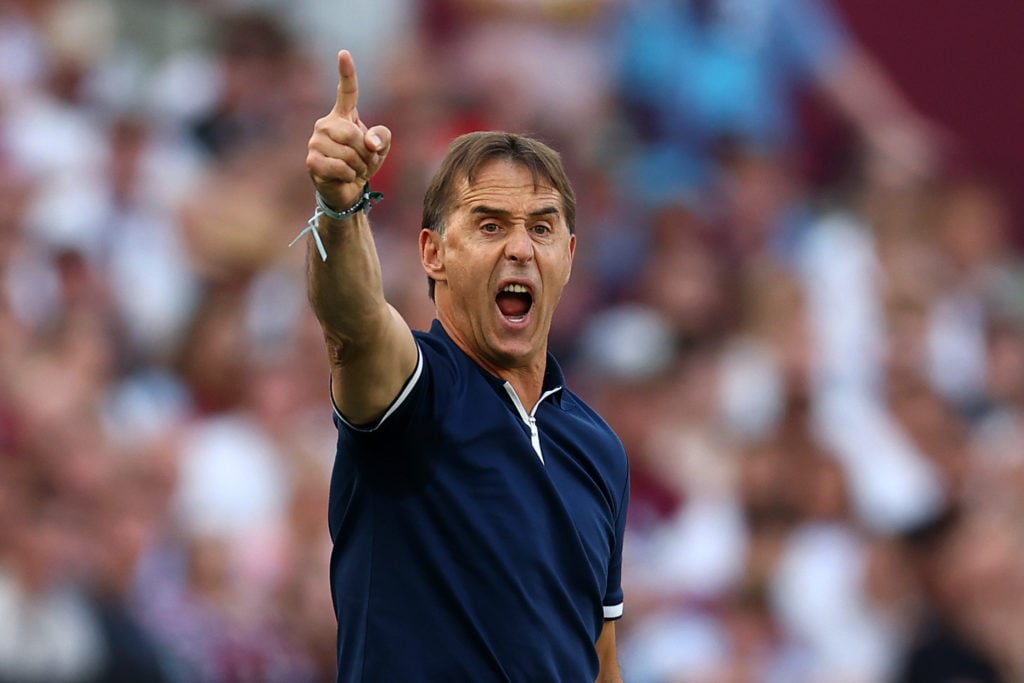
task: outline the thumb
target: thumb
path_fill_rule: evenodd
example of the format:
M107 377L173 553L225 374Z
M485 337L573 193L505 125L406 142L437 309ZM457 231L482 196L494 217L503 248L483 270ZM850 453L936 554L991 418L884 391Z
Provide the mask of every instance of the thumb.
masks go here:
M382 158L387 155L391 145L392 137L391 131L385 126L381 125L377 125L368 129L364 134L364 143L367 149Z

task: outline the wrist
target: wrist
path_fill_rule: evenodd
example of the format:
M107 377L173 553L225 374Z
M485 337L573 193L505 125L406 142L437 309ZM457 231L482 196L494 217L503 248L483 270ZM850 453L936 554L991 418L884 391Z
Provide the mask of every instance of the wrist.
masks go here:
M354 204L341 211L337 211L326 202L320 192L316 191L316 209L305 227L288 246L294 245L305 233L311 233L316 247L322 261L326 261L327 253L318 230L318 225L321 217L325 216L334 221L343 221L361 212L367 215L375 204L383 198L383 193L372 191L368 181L363 188L362 193Z
M369 182L367 182L357 200L349 207L339 211L329 205L323 196L318 190L316 193L316 201L319 212L331 219L337 221L342 221L360 212L368 214L374 205L383 198L383 193L372 191Z

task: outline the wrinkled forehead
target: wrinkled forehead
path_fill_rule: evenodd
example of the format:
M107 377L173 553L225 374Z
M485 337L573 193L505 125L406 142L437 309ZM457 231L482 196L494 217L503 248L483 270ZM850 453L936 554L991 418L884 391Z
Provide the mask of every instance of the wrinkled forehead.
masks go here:
M482 201L513 205L543 203L555 203L559 209L564 209L565 200L552 181L539 170L522 163L502 158L498 158L485 161L475 168L462 175L455 183L453 209L469 206Z

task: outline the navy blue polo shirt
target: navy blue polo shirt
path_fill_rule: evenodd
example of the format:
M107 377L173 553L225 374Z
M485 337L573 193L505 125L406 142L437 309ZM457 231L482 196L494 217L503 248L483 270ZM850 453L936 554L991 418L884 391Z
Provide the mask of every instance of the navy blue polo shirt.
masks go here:
M629 489L628 464L623 446L606 422L568 389L555 359L549 355L541 400L529 415L509 385L464 355L435 320L429 333L414 332L419 351L417 369L381 421L367 428L355 428L334 411L339 437L330 491L329 525L334 545L331 561L332 595L338 621L338 681L460 682L527 681L592 683L600 670L594 645L605 621L622 615L621 556Z

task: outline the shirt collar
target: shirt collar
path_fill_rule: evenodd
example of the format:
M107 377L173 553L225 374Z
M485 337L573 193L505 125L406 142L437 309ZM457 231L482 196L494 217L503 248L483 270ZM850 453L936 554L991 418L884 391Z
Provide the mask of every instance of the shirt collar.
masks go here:
M551 399L561 406L565 385L565 376L553 354L549 351L546 356L545 372L542 384L542 394L557 389L557 393L551 396ZM433 319L429 333L430 335L443 341L471 361L488 379L491 383L498 387L504 386L505 381L489 372L474 361L453 341L438 319Z

